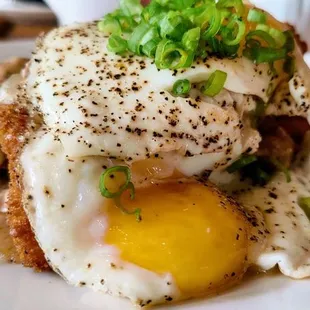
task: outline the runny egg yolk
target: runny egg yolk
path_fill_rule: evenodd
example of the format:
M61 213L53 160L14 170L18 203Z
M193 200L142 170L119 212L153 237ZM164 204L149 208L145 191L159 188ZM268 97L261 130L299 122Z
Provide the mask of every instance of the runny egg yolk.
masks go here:
M247 233L248 229L248 223L233 201L229 200L211 186L206 186L197 182L182 182L173 181L137 189L135 199L131 200L128 194L124 194L122 201L123 205L130 210L141 208L142 221L138 222L134 216L123 214L116 206L112 200L108 200L104 212L108 215L109 227L104 237L104 242L117 247L120 251L121 259L160 274L170 273L184 298L203 295L213 290L219 289L223 286L234 282L242 276L246 269L248 241Z

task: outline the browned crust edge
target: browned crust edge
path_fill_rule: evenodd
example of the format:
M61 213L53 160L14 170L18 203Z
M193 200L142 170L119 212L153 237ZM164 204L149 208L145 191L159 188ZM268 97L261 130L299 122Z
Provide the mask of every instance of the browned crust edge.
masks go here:
M10 178L8 201L8 207L7 222L10 228L10 233L21 261L25 267L32 267L37 271L49 270L49 266L46 261L44 254L37 242L26 214L24 210L22 201L23 187L20 180L21 176L19 165L19 155L24 143L22 138L27 131L30 118L26 110L15 105L0 105L0 144L3 151L7 156L9 162L8 166Z

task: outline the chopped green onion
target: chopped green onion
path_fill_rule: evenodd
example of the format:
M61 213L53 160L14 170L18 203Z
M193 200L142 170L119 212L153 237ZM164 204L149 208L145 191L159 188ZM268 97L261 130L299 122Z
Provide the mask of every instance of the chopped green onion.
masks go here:
M121 26L122 31L127 33L132 31L137 24L135 20L132 17L123 15L120 15L116 17L119 22Z
M162 6L164 6L164 7L169 5L169 2L172 0L154 0Z
M167 2L167 3L171 9L176 10L180 10L180 11L188 8L192 6L198 0L170 0L169 2L165 0L162 2ZM161 0L158 1L161 2Z
M266 104L265 103L261 98L257 97L256 100L256 105L255 112L254 112L256 117L260 117L264 115L266 107Z
M206 8L205 6L201 6L199 7L195 7L189 8L183 11L182 14L183 17L189 20L189 21L197 26L201 26L201 25L205 20L205 12Z
M268 33L270 28L268 25L264 24L259 24L256 26L256 30L260 30Z
M157 28L145 23L141 23L138 27L136 27L129 39L128 42L128 49L137 55L142 55L142 48L146 43L155 38L159 38L159 36Z
M208 96L213 97L220 93L220 92L223 88L227 78L227 73L219 70L216 70L216 71L212 73L208 80L206 81L202 87L201 92L202 90L203 94Z
M271 163L275 165L274 166L280 171L283 172L286 178L287 183L290 183L291 181L291 175L289 169L284 166L280 161L274 158L270 159Z
M279 30L276 29L268 26L264 24L259 24L258 26L257 24L256 30L260 30L265 32L269 34L274 40L277 46L280 47L284 46L284 45L286 41L286 37L284 33Z
M110 15L112 14L109 14L105 16L104 19L98 22L98 30L106 34L112 34L120 35L122 30L119 21L114 17Z
M280 60L285 58L287 54L285 49L283 48L279 49L266 47L260 47L258 48L251 48L253 49L246 48L244 51L243 55L248 58L255 62L256 64L267 63L271 63L277 60Z
M184 33L191 27L190 23L188 20L184 19L180 12L171 11L164 15L166 16L159 22L160 30L160 34L162 38L167 38L172 39L178 41L182 38Z
M251 167L251 173L247 173L249 178L251 178L254 185L264 186L265 185L269 182L272 177L272 173L269 173L263 169L263 168L258 165L256 166L254 162L254 167ZM250 165L249 168L250 170ZM247 169L246 167L245 169Z
M108 41L108 45L107 46L108 50L117 54L121 54L127 51L127 41L118 35L114 34L112 34L109 39Z
M186 50L191 51L195 51L197 48L199 43L200 35L200 28L198 27L191 29L184 33L183 37L182 38L182 44L185 49Z
M149 22L152 17L157 16L164 11L164 9L160 4L155 1L152 1L151 3L144 8L141 15L145 22Z
M269 30L269 34L273 37L276 42L278 46L283 47L286 42L286 37L284 33L279 30L278 30L274 28L270 28Z
M143 9L142 4L141 6L140 0L120 0L120 8L124 15L129 16L140 15Z
M167 39L163 39L159 44L156 50L155 58L155 62L156 66L160 69L177 69L185 67L190 65L188 61L190 54L183 49L180 45L172 41Z
M283 47L285 48L287 52L291 52L294 51L295 45L294 35L293 35L292 31L288 30L284 32L285 38L286 36L286 41Z
M234 17L232 18L231 18L228 24L222 29L221 34L223 38L223 43L230 46L234 46L240 43L245 33L246 29L245 23L241 20L238 18Z
M246 36L246 40L247 42L251 39L257 40L254 38L257 38L261 40L257 42L264 41L268 46L269 47L276 47L276 42L272 36L267 32L262 30L256 30L249 32Z
M237 160L229 166L226 170L227 172L232 173L233 173L256 161L257 161L257 157L254 155L244 155L239 159Z
M100 179L100 189L102 196L106 197L107 198L114 198L121 195L128 187L128 185L131 181L131 174L130 169L126 166L113 166L113 167L106 169L104 173L101 174ZM116 172L120 172L124 174L126 176L126 180L125 183L121 186L117 192L111 192L107 189L106 185L107 181L107 178L112 178Z
M215 6L210 6L210 7L206 9L207 14L206 14L202 23L201 24L203 30L204 28L204 32L202 33L202 37L204 40L208 40L209 38L213 37L218 33L221 28L221 24L222 20L221 11L217 10Z
M210 53L222 58L225 57L233 58L237 56L238 50L240 45L238 44L230 46L225 44L221 41L216 38L211 38L207 41L208 43L208 45L211 49Z
M217 4L217 8L228 8L235 9L236 13L241 16L243 15L244 11L244 5L242 0L219 0Z
M130 169L126 166L115 166L105 170L100 176L99 187L102 196L106 198L111 198L115 200L115 204L120 208L123 213L128 214L132 214L136 215L137 222L141 220L141 210L137 208L133 211L128 211L121 203L121 196L126 190L130 190L130 198L134 200L135 194L135 189L133 184L131 181L131 174ZM110 192L107 188L106 183L107 185L107 178L112 178L113 174L118 172L122 172L126 177L126 180L124 184L120 186L117 192Z
M262 24L265 24L267 19L266 14L259 10L253 8L249 10L247 18L248 21L251 22Z
M254 111L250 114L252 117L251 122L252 120L252 126L253 128L257 128L258 124L258 122L262 116L263 116L265 112L266 106L265 102L260 98L258 97L255 98L256 104L256 106Z
M174 83L172 93L176 96L184 96L188 94L191 88L191 84L189 80L185 79L181 80L178 80Z
M292 77L295 71L295 61L294 57L288 56L287 57L283 65L283 69L285 73L286 72L289 76L290 77Z
M160 39L159 38L155 38L153 39L152 39L142 46L142 53L147 56L154 59L156 51L158 45L160 41Z
M244 20L245 7L242 0L151 0L149 4L144 7L140 4L140 0L120 0L120 9L108 14L98 25L99 30L105 33L115 35L109 40L108 49L119 54L129 51L140 56L145 55L151 58L155 58L155 64L158 69L176 69L190 67L198 57L206 58L209 54L221 58L233 58L238 56L241 43L245 36L245 47L242 54L257 64L266 62L270 64L279 59L288 59L290 53L294 50L294 36L290 31L282 32L265 24L267 19L266 14L257 9L250 9L247 15L248 22L257 23L256 30L251 30L246 34L247 29ZM288 60L286 67L289 67Z
M298 199L298 203L301 208L302 208L309 220L310 220L310 197L301 197Z

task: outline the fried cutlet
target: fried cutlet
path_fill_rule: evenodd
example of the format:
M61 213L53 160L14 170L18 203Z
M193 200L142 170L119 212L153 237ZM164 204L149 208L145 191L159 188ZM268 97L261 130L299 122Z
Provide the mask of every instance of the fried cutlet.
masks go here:
M19 156L23 146L23 139L28 127L29 116L26 110L15 105L4 105L4 104L0 106L0 142L1 148L8 158L8 167L10 179L8 201L8 206L7 221L10 228L10 233L17 251L24 266L31 267L38 271L43 271L49 269L49 267L44 256L44 254L37 242L23 207L22 202L22 193L23 189L20 181Z

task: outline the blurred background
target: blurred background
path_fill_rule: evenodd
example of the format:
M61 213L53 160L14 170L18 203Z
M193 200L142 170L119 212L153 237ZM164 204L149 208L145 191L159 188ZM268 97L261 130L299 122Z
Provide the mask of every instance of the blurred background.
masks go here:
M69 24L78 21L88 21L101 18L104 14L113 10L118 6L119 0L23 0L0 0L0 41L6 40L33 39L43 31L47 31L59 24ZM249 0L255 5L268 11L281 21L286 22L293 25L302 38L310 47L310 0ZM142 0L142 2L148 2L148 0Z

